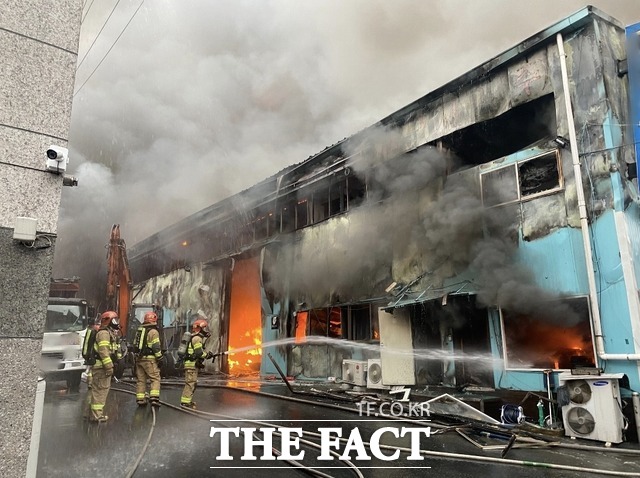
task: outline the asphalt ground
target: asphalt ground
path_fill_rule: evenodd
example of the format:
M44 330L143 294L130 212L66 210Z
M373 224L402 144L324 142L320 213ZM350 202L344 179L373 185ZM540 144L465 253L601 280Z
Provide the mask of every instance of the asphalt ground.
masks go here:
M318 384L293 385L293 392L281 383L237 380L218 380L203 378L196 392L197 411L186 411L178 406L182 388L180 380L164 381L161 393L162 406L155 412L149 407L137 407L131 382L113 383L106 407L109 422L102 424L90 423L82 418L88 395L85 383L76 394L66 390L63 383L48 383L45 395L39 450L37 477L177 477L200 476L241 477L292 477L296 476L409 478L418 477L533 477L640 476L640 450L632 447L620 454L620 448L608 449L596 442L583 440L554 440L555 445L520 437L502 458L510 433L496 434L436 420L424 422L425 418L393 419L377 416L361 416L355 401L350 401L348 393ZM278 453L286 450L281 436L274 434L270 446L249 445L264 439L264 434L249 429L279 428L286 433L295 427L304 430L299 442L292 441L289 460L278 459ZM411 434L393 436L402 427L414 430L430 428L430 432L407 432L420 435L413 458L424 458L411 460ZM326 428L338 429L345 440L337 441L337 431L324 431L324 439L316 435ZM381 443L376 454L368 444L372 441ZM330 450L343 455L344 461L330 454ZM321 453L331 459L317 460ZM317 449L322 442L326 450ZM576 445L585 449L566 448ZM395 453L395 459L384 460ZM264 454L273 459L262 459ZM222 459L225 450L228 459Z

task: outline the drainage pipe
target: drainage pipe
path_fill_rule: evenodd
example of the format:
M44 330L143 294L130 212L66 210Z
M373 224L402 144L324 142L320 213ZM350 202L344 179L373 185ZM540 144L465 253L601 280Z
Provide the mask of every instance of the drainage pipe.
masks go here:
M571 102L565 52L562 34L558 33L556 37L558 47L566 112L570 146L571 151L580 219L581 229L584 246L585 258L591 308L593 318L592 322L597 356L602 360L619 360L636 361L640 360L640 354L609 354L605 352L600 312L595 277L594 266L585 198L582 177L575 126Z
M637 436L640 443L640 394L637 392L632 392L632 399L634 415L636 426Z

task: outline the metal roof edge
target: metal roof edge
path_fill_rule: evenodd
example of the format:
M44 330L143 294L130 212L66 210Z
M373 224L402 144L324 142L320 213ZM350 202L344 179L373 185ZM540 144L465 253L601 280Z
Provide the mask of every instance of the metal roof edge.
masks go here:
M566 33L575 31L582 27L592 20L597 17L624 30L624 26L619 21L589 4L576 12L558 21L554 24L533 35L469 71L430 92L379 121L376 125L389 125L407 117L411 113L420 109L425 105L449 92L456 90L486 76L494 70L520 57L524 56L533 49L548 42L554 41L557 33Z

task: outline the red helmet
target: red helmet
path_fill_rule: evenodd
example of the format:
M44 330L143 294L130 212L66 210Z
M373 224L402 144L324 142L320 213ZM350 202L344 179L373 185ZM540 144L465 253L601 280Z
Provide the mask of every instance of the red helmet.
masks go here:
M143 324L147 324L156 325L158 320L157 314L154 312L149 311L151 312L148 312L144 315Z
M208 324L206 320L202 319L197 319L192 325L192 333L196 334L201 333L206 337L210 336L210 332L208 328Z
M101 315L100 319L100 323L101 327L109 327L113 329L119 329L119 321L117 313L113 311L106 311Z

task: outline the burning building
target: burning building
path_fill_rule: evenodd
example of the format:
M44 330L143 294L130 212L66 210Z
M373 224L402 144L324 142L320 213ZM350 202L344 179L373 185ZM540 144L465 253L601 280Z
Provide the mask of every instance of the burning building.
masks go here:
M128 254L139 300L162 306L164 326L187 324L197 316L210 320L214 350L230 352L219 366L228 373L276 373L276 364L289 375L312 378L341 377L344 360L374 361L379 365L382 385L474 385L502 389L544 391L546 374L579 367L599 367L628 376L631 389L639 390L640 330L640 224L636 156L639 93L636 63L640 60L637 26L625 28L600 11L589 6L355 134L237 194L196 213L135 245Z

